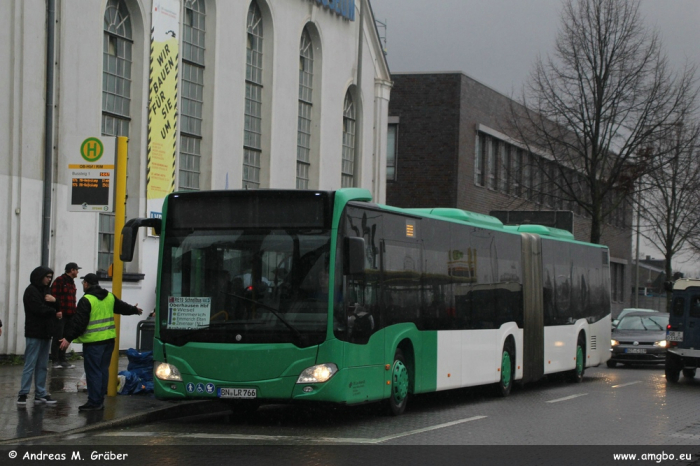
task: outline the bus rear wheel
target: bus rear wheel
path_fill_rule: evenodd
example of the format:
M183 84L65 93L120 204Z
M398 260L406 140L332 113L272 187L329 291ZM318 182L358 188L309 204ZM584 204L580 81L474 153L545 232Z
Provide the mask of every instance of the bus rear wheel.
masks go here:
M514 351L509 340L504 345L502 353L500 372L501 375L500 380L497 384L497 394L503 397L507 397L511 391L513 383L514 372L513 368L514 364Z
M583 381L583 377L585 370L585 338L583 334L579 334L576 347L576 365L574 369L569 373L569 377L571 381L575 383L579 383Z
M391 393L387 402L387 410L388 414L395 416L401 415L405 410L407 403L409 388L409 383L410 379L408 370L402 350L397 348L395 353L394 360L391 369Z
M694 368L690 369L683 369L682 372L684 377L688 379L692 379L695 377L696 373L696 369Z

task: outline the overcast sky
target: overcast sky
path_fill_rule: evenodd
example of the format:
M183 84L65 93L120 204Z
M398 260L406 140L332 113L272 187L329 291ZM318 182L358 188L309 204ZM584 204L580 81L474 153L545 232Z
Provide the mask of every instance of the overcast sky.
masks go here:
M370 0L376 19L387 24L386 33L389 66L392 72L459 71L506 95L519 94L538 54L545 56L553 51L553 45L560 22L561 0ZM660 34L666 51L674 67L681 67L687 60L700 66L700 0L642 0L642 12L646 24L656 28Z

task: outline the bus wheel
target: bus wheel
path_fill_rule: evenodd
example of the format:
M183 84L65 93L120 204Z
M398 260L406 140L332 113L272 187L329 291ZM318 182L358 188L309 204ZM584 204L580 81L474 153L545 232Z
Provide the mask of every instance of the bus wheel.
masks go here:
M391 370L391 393L387 403L388 413L395 416L401 415L405 410L407 402L409 387L409 375L403 354L401 349L397 348Z
M608 368L615 368L617 366L617 362L616 362L612 360L608 360L607 363L606 362Z
M667 383L677 383L679 380L681 369L680 365L675 356L674 356L667 352L665 364L665 374Z
M575 383L579 383L582 382L585 369L585 339L582 334L579 334L576 349L576 367L570 373L570 380Z
M501 377L497 385L497 394L503 397L507 397L510 393L512 388L514 373L513 375L514 352L510 342L506 342L503 349L502 354L500 373Z
M683 369L682 372L684 377L690 379L694 378L696 374L696 369L694 368L690 369Z

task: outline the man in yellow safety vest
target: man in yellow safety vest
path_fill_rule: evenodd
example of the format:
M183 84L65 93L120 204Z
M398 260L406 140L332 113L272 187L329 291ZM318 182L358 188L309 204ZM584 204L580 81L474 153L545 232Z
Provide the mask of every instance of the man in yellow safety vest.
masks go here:
M88 400L86 404L79 406L79 411L91 411L103 409L104 396L107 393L111 356L114 349L116 334L114 319L114 313L125 315L142 314L142 309L128 304L115 297L112 293L100 287L97 275L92 272L81 278L85 295L78 301L76 314L64 331L64 337L61 341L61 350L65 350L71 342L83 343L83 353L88 395Z

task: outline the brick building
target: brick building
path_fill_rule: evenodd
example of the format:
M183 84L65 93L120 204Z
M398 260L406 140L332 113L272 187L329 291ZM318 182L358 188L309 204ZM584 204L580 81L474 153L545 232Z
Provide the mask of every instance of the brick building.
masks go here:
M554 196L541 171L553 163L544 156L528 153L509 130L507 122L513 100L459 72L439 73L399 73L391 75L394 83L389 109L387 188L387 204L402 207L453 207L485 214L498 210L573 211L573 232L577 240L588 241L590 236L590 220L574 205ZM628 204L622 206L603 227L602 242L610 248L611 264L611 298L614 315L630 303L632 209Z

